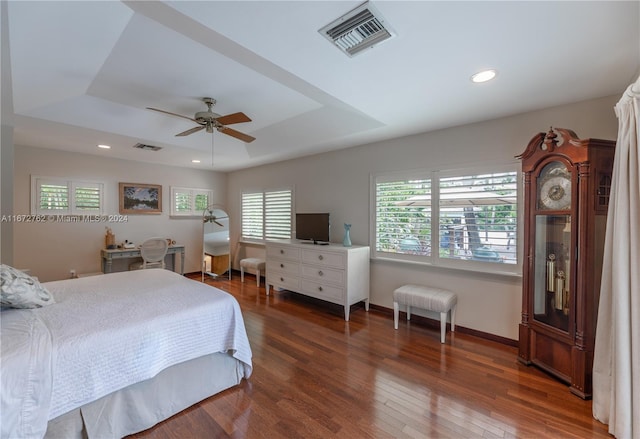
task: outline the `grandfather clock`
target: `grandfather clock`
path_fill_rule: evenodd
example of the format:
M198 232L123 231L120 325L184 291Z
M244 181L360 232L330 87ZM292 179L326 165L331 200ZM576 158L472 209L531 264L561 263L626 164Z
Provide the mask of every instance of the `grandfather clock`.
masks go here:
M603 248L615 145L614 141L591 139L580 140L574 132L568 129L552 128L546 133L537 133L520 156L524 179L524 251L522 319L519 329L519 360L528 365L533 364L571 386L569 391L585 399L590 398L592 391L592 369L595 329L598 307Z

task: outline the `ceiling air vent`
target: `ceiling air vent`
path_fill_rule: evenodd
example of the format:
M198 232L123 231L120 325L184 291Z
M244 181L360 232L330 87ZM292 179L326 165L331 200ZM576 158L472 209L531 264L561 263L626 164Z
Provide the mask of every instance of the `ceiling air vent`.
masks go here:
M133 147L138 149L152 151L158 151L162 149L162 147L161 147L150 145L139 143L138 143L133 146Z
M375 8L368 1L358 7L319 30L319 32L346 54L351 57L380 43L394 36L392 29L385 23L385 20Z

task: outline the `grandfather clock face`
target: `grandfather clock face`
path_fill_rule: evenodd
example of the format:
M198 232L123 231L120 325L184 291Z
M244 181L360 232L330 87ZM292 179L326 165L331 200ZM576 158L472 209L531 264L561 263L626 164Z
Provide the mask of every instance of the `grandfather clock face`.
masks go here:
M555 161L546 165L542 170L538 178L537 197L538 210L571 210L571 174L567 168L562 162Z

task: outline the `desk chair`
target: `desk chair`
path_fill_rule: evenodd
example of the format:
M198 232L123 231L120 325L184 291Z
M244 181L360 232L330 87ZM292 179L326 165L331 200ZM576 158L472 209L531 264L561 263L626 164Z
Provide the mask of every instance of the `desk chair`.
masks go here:
M137 262L130 265L130 270L153 268L159 267L165 269L165 261L164 261L168 248L168 243L166 239L157 237L158 238L150 238L144 241L140 247L140 250L142 258L142 262Z

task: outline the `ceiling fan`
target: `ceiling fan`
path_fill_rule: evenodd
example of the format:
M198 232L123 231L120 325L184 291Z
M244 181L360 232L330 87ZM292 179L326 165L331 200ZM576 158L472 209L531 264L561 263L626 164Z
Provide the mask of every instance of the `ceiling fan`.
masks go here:
M176 134L176 136L186 136L205 129L207 133L213 133L214 128L218 131L248 143L252 142L256 138L227 127L226 125L251 121L251 119L243 113L239 112L222 116L212 111L212 107L217 101L212 98L206 97L202 99L207 106L207 111L196 112L193 118L175 113L151 107L146 107L147 109L179 117L193 121L199 125L183 132Z
M205 224L208 223L214 223L219 226L222 227L226 227L222 223L217 220L222 219L228 219L228 216L219 217L214 214L214 210L218 210L213 208L207 207L208 208L203 211L203 221Z

